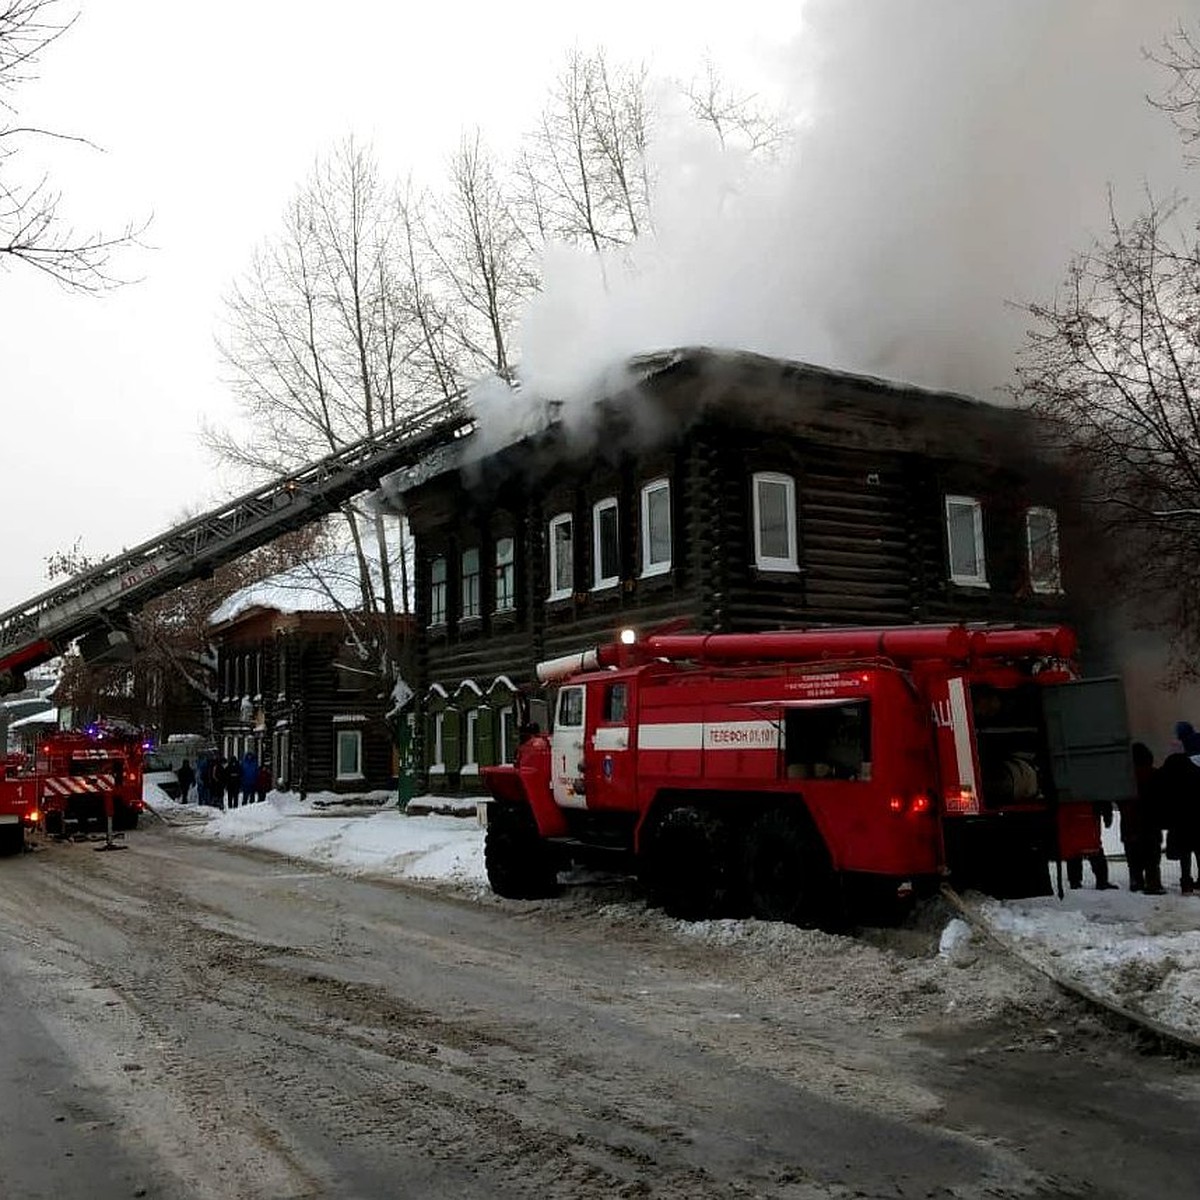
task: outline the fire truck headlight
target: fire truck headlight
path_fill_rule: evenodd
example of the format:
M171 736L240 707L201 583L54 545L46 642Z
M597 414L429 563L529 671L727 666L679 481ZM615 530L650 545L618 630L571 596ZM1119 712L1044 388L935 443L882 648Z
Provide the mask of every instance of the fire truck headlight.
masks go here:
M626 628L621 631L620 636L620 642L625 645L632 645L636 643L637 639L637 635L635 630L631 628Z

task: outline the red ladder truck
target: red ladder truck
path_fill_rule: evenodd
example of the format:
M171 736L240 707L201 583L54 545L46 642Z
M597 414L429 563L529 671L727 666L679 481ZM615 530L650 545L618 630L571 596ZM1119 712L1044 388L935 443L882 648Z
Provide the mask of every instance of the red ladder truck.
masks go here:
M39 819L37 782L34 777L25 773L26 757L20 754L0 754L0 854L17 854L23 849L26 830L36 825Z
M136 829L143 806L142 790L144 748L141 733L93 726L83 731L60 731L47 734L37 742L34 764L42 826L49 835L56 836L91 826L104 830L111 815L112 830Z
M551 894L563 864L615 856L632 865L669 914L690 919L733 912L811 924L837 923L855 898L891 899L917 893L947 879L1009 896L1049 891L1049 864L1100 849L1096 804L1125 799L1134 789L1121 680L1079 678L1075 638L1069 628L975 629L954 625L713 635L669 634L625 640L539 665L539 682L556 687L552 733L527 731L515 764L482 770L490 799L480 806L489 879L496 893L514 898Z

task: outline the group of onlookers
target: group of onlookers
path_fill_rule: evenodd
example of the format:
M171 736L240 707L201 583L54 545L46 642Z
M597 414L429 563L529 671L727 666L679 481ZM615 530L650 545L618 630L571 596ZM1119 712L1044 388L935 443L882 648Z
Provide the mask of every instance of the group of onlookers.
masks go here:
M254 752L247 750L240 760L234 755L223 760L215 751L211 754L203 752L198 756L195 768L185 759L177 772L183 803L189 803L194 784L197 804L235 809L241 804L264 801L272 783L271 771L265 764L260 764Z
M1153 752L1143 742L1134 742L1132 752L1137 794L1120 805L1120 836L1125 850L1131 891L1154 895L1166 894L1162 883L1161 856L1180 863L1180 892L1185 895L1195 895L1200 884L1200 735L1189 722L1180 721L1174 731L1180 747L1155 767ZM1090 859L1098 888L1113 887L1107 876L1107 864L1102 853ZM1076 870L1068 875L1072 887L1080 887L1082 864L1080 860ZM1105 823L1111 824L1111 813Z

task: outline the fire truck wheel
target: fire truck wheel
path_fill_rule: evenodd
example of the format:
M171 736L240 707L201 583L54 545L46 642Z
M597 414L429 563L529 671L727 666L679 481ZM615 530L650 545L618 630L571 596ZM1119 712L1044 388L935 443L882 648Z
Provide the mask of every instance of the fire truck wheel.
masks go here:
M727 823L716 814L691 806L679 806L669 810L662 817L653 838L646 877L651 902L661 905L669 917L685 920L702 920L721 913L730 897L732 878L730 847L733 840Z
M788 922L808 927L830 923L834 890L827 855L818 835L805 820L783 809L766 811L754 821L747 833L745 867L746 880L752 914L759 919Z
M19 823L14 825L6 825L0 832L0 855L13 855L20 854L24 846L24 827Z
M522 806L493 804L489 816L484 848L485 864L490 886L497 895L512 899L538 899L554 895L557 891L557 872L551 852L541 838L531 812Z
M44 819L44 830L47 836L54 837L62 837L64 834L64 820L62 812L50 812L45 814Z
M120 809L114 813L113 826L114 830L136 830L139 823L139 813L135 811Z

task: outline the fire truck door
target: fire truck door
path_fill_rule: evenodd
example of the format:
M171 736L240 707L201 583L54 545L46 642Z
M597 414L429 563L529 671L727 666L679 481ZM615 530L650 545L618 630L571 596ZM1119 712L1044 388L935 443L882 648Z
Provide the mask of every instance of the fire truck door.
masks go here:
M551 737L551 783L554 799L561 807L576 808L587 807L584 755L584 742L586 707L584 685L564 686L558 693L553 731Z
M1124 688L1119 677L1102 677L1049 685L1044 689L1042 700L1053 781L1059 802L1120 802L1136 794L1131 755Z
M592 684L591 709L595 719L588 737L586 784L589 808L633 808L637 802L634 792L634 761L630 743L631 684L626 679Z

